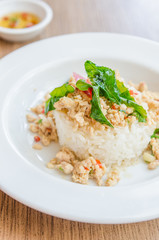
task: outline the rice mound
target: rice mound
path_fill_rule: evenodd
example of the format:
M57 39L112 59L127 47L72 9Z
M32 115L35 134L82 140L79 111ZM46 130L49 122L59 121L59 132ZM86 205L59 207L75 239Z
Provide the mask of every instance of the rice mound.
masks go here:
M79 129L75 131L73 128L73 123L66 118L66 114L62 112L55 110L54 114L59 141L60 145L65 146L72 150L81 160L89 157L90 155L104 163L108 166L110 166L113 164L117 164L119 167L124 161L124 165L128 166L132 164L132 160L137 159L147 147L150 141L150 137L154 130L155 126L146 125L142 123L136 122L131 125L131 126L110 128L102 131L100 130L95 131L94 135L92 136L87 133L85 133Z

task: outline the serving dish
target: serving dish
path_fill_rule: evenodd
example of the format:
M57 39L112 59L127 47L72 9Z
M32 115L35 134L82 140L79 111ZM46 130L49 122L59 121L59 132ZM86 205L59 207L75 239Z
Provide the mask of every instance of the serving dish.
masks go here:
M123 178L117 186L111 188L82 185L70 182L68 178L66 178L52 170L46 169L46 164L55 154L59 149L59 144L53 144L40 152L36 151L32 149L32 135L28 132L26 118L26 113L30 106L36 105L46 92L67 81L73 71L84 73L83 63L87 58L99 64L106 65L115 69L120 69L121 75L126 79L136 82L143 81L147 82L152 90L156 90L159 85L159 63L158 59L159 49L159 44L144 39L123 35L103 33L84 33L61 36L44 40L34 43L15 51L2 59L0 63L0 105L1 109L0 118L0 140L1 144L0 159L0 188L5 192L15 199L33 208L49 214L67 219L85 222L96 223L127 223L147 220L159 217L159 194L157 190L159 186L159 169L149 172L143 162L130 168L123 173Z
M0 1L0 17L1 17L9 13L16 12L29 12L37 15L41 20L39 23L31 27L27 28L19 29L15 29L0 27L0 37L6 40L11 41L19 41L17 42L27 41L33 38L34 38L42 32L45 27L49 24L52 19L53 15L53 12L49 5L44 2L40 0L39 1L33 0L4 0Z

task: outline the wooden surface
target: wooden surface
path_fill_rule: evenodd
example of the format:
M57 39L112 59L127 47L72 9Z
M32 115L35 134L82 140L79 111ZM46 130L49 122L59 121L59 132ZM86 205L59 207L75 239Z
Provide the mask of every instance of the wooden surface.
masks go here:
M116 32L130 34L148 38L154 40L159 41L159 0L74 0L47 0L54 10L54 18L50 25L46 29L41 36L35 39L36 40L43 39L52 36L62 34L80 32L101 31ZM87 224L69 221L49 216L29 208L19 203L0 191L0 240L7 240L40 239L71 240L85 240L89 239L94 240L102 240L106 239L115 240L159 240L159 220L155 220L146 222L121 225L103 225ZM28 43L11 43L0 40L0 57L2 57L16 49Z

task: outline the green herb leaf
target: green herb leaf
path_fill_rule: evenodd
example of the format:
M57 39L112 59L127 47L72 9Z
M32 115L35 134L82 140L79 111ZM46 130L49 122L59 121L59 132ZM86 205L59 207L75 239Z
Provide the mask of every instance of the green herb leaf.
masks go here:
M10 21L15 22L18 20L16 17L12 17L11 16Z
M119 104L120 102L119 91L117 87L115 75L115 71L114 71L109 68L101 66L97 66L97 65L90 61L86 61L85 64L85 69L89 78L93 85L96 85L100 87L100 94L112 102Z
M87 81L81 79L77 81L76 86L79 90L84 91L86 91L90 88L92 88L92 85L91 85L85 82Z
M136 111L134 111L134 116L136 116L136 118L137 118L139 122L146 122L146 118L144 117Z
M116 81L115 72L109 68L101 66L97 66L97 65L90 61L86 61L85 64L85 69L92 84L94 89L94 85L99 87L99 96L103 96L110 101L110 102L119 104L124 103L126 106L134 108L134 114L140 122L145 122L147 117L147 113L145 109L141 106L136 103L134 98L130 95L130 93L128 89L124 84L124 83L117 80Z
M134 108L135 112L134 110L134 115L135 115L139 122L145 122L147 117L147 113L145 109L140 105L139 105L135 102L132 101L125 98L121 98L121 102L125 104L127 106Z
M145 109L140 105L138 105L135 101L135 100L130 94L129 90L124 85L122 81L121 83L118 79L117 81L116 79L118 90L119 88L120 94L121 103L123 103L127 106L129 107L133 107L135 111L134 111L132 115L136 116L136 118L137 118L139 122L145 122L147 117L147 113Z
M101 109L99 94L99 87L97 86L93 86L85 82L85 80L81 80L83 79L77 81L76 85L78 89L83 91L87 91L90 87L93 88L92 101L91 100L92 105L91 110L91 114L90 116L97 121L98 121L103 124L106 124L112 127L114 127L111 124L106 118L103 113Z
M67 96L68 93L70 93L74 92L74 88L70 85L67 83L66 83L61 86L56 88L50 93L51 97L60 97L60 98L64 96Z
M89 173L90 175L94 173L94 170L92 168Z
M38 122L40 125L42 123L42 119L41 118Z
M59 101L59 99L63 97L68 95L68 93L70 93L74 92L74 88L70 85L67 83L64 84L60 87L55 88L50 94L51 96L51 98L46 101L45 106L45 114L47 114L47 112L55 109L54 104L55 102Z
M59 167L59 170L63 171L65 170L61 167Z
M135 116L138 120L140 122L146 122L146 119L139 114L139 113L135 111L133 112L132 113L127 115L127 117L130 116Z
M54 110L55 109L54 104L55 102L60 101L58 100L62 97L52 97L46 101L45 104L45 114L46 114L50 111Z
M155 130L152 136L150 137L153 138L159 138L159 128L155 129Z
M124 83L119 81L120 80L116 80L117 86L120 93L120 97L126 98L128 100L135 101L135 99L131 96L129 91L128 88L125 87Z
M101 109L99 94L99 88L98 86L94 86L93 88L92 101L91 100L92 105L91 110L91 114L90 116L97 121L103 124L105 124L111 127L113 127L111 123L107 120L103 113Z

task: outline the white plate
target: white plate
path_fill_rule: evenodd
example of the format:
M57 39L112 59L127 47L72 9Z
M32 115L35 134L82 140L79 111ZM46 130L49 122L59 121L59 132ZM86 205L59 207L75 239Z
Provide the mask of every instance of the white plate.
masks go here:
M73 220L94 223L124 223L140 221L151 219L159 217L159 169L152 171L148 171L146 164L142 163L130 168L123 174L122 179L118 185L111 188L92 185L82 185L73 183L58 173L45 167L46 162L50 160L58 150L58 144L53 144L49 147L41 151L36 151L31 148L33 136L29 133L25 115L31 105L38 103L43 96L48 90L53 88L68 80L73 71L82 74L84 73L84 60L89 59L99 64L102 64L120 70L122 76L128 80L138 81L146 81L150 86L152 90L157 90L159 86L159 44L144 39L121 35L101 33L85 33L62 36L48 39L31 44L16 51L7 56L0 61L0 146L0 185L1 189L12 197L25 204L31 207L41 211L55 216Z

